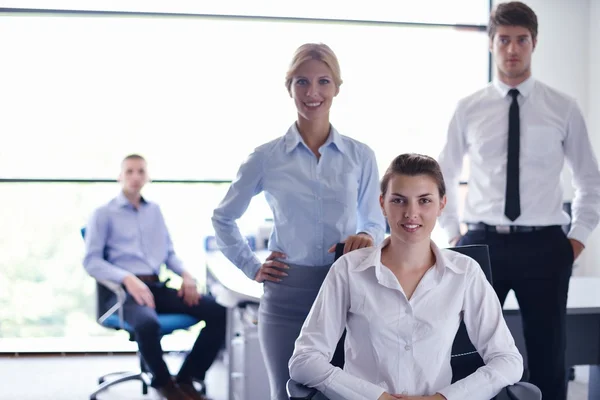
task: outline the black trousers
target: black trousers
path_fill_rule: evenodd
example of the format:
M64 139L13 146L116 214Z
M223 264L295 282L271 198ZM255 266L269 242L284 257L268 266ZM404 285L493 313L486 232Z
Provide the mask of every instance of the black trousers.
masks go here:
M566 338L566 308L568 289L574 258L572 246L560 226L552 226L535 232L503 234L483 231L470 231L459 241L458 245L487 244L489 248L492 271L493 285L502 305L509 291L513 290L519 304L523 325L530 377L529 381L539 387L542 392L544 400L567 400L567 368L565 360Z
M124 320L134 328L134 335L143 359L153 376L152 386L157 387L163 386L171 379L171 375L163 358L163 352L160 342L160 326L158 320L157 313L174 313L191 315L206 323L182 365L176 378L181 381L204 380L205 374L213 362L224 342L226 327L226 309L215 302L212 296L205 295L201 297L199 304L192 306L187 306L177 294L177 290L166 287L164 283L146 283L154 296L156 309L138 305L128 293L124 306ZM99 298L103 298L106 309L116 302L116 297L106 289Z

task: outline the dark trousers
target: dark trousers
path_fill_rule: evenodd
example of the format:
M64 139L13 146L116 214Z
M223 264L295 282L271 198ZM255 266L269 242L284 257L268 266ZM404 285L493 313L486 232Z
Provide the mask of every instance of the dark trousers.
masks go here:
M224 342L226 326L226 312L225 308L216 303L213 297L206 295L201 297L199 304L190 307L184 303L182 298L178 297L177 290L166 287L164 283L147 283L154 296L156 309L138 305L128 293L124 306L124 319L134 330L134 335L143 359L153 376L152 386L157 387L163 386L171 379L171 375L163 358L163 352L160 342L160 328L157 313L164 314L174 313L190 315L204 321L206 325L202 330L182 365L177 376L179 381L204 380L205 374L213 362ZM105 296L106 300L105 304L109 307L115 303L114 295Z
M573 251L570 243L560 226L554 226L535 232L503 234L476 230L470 231L459 241L458 245L481 244L488 244L491 262L493 285L501 303L504 303L508 293L512 288L518 301L523 324L523 332L526 345L530 382L538 386L542 392L544 400L566 400L567 383L565 355L566 343L566 307L569 281L572 271Z

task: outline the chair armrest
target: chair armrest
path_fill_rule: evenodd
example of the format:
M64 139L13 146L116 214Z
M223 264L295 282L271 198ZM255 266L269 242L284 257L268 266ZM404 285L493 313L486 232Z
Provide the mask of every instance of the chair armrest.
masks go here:
M119 284L111 281L101 280L97 280L98 283L104 286L115 294L117 298L117 302L108 310L101 316L99 317L98 321L101 325L111 315L118 311L120 329L124 329L124 323L123 310L122 305L124 304L127 295L125 289Z
M510 400L542 400L542 394L539 388L532 384L524 382L519 382L506 388L507 394Z
M291 379L287 381L286 387L288 396L290 400L309 400L314 398L317 393L318 393L316 389L305 386Z

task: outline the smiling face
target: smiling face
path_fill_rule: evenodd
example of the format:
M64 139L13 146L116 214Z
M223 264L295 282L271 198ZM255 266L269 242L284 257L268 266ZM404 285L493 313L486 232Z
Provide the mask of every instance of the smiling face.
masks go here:
M513 86L525 80L531 76L531 62L532 54L535 48L536 40L532 38L532 34L527 28L520 26L507 26L501 25L496 28L496 32L490 41L490 50L493 54L497 70L498 78L505 83Z
M334 80L332 71L324 62L312 59L304 62L297 68L291 78L290 95L294 100L298 113L298 117L308 121L312 121L325 118L329 119L329 113L333 98L338 94L339 89Z
M391 235L402 242L409 244L414 244L429 239L438 218L446 204L446 196L440 197L438 182L432 176L425 174L419 174L414 176L396 173L389 178L386 192L379 197L382 210L388 221L391 231Z

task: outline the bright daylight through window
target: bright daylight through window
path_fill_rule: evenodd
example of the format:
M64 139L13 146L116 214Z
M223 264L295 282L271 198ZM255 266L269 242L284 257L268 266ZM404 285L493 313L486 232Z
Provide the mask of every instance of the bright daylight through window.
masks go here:
M332 108L332 122L341 133L367 143L375 150L381 173L393 157L402 152L419 152L437 156L443 143L447 125L458 98L483 86L488 80L487 34L474 26L486 25L487 2L471 0L442 13L398 8L383 12L392 3L379 0L371 13L343 6L324 8L320 14L297 15L297 9L278 9L268 18L104 14L100 13L0 13L0 37L11 39L0 41L0 73L4 78L0 95L1 110L0 185L3 201L0 213L4 228L0 233L3 254L0 271L0 335L6 348L7 338L35 337L80 338L114 335L95 323L95 286L82 268L83 244L79 231L94 208L114 197L119 189L115 183L45 183L17 182L28 179L116 179L121 158L132 151L148 158L150 177L162 180L232 180L240 164L256 146L285 133L295 118L295 108L284 86L284 76L294 50L304 42L324 42L339 56L344 82ZM212 234L210 215L227 188L227 183L153 183L144 191L147 197L160 203L179 255L201 278L204 274L204 238ZM120 6L136 11L208 13L185 1L174 1L168 10L162 2L123 1ZM472 24L472 29L386 23L342 22L272 18L293 17L366 19ZM245 231L251 231L270 214L260 195L240 224ZM239 2L222 2L239 8L230 14L269 16L265 0L253 11ZM39 1L22 1L32 7L46 7ZM94 10L100 2L86 2Z

